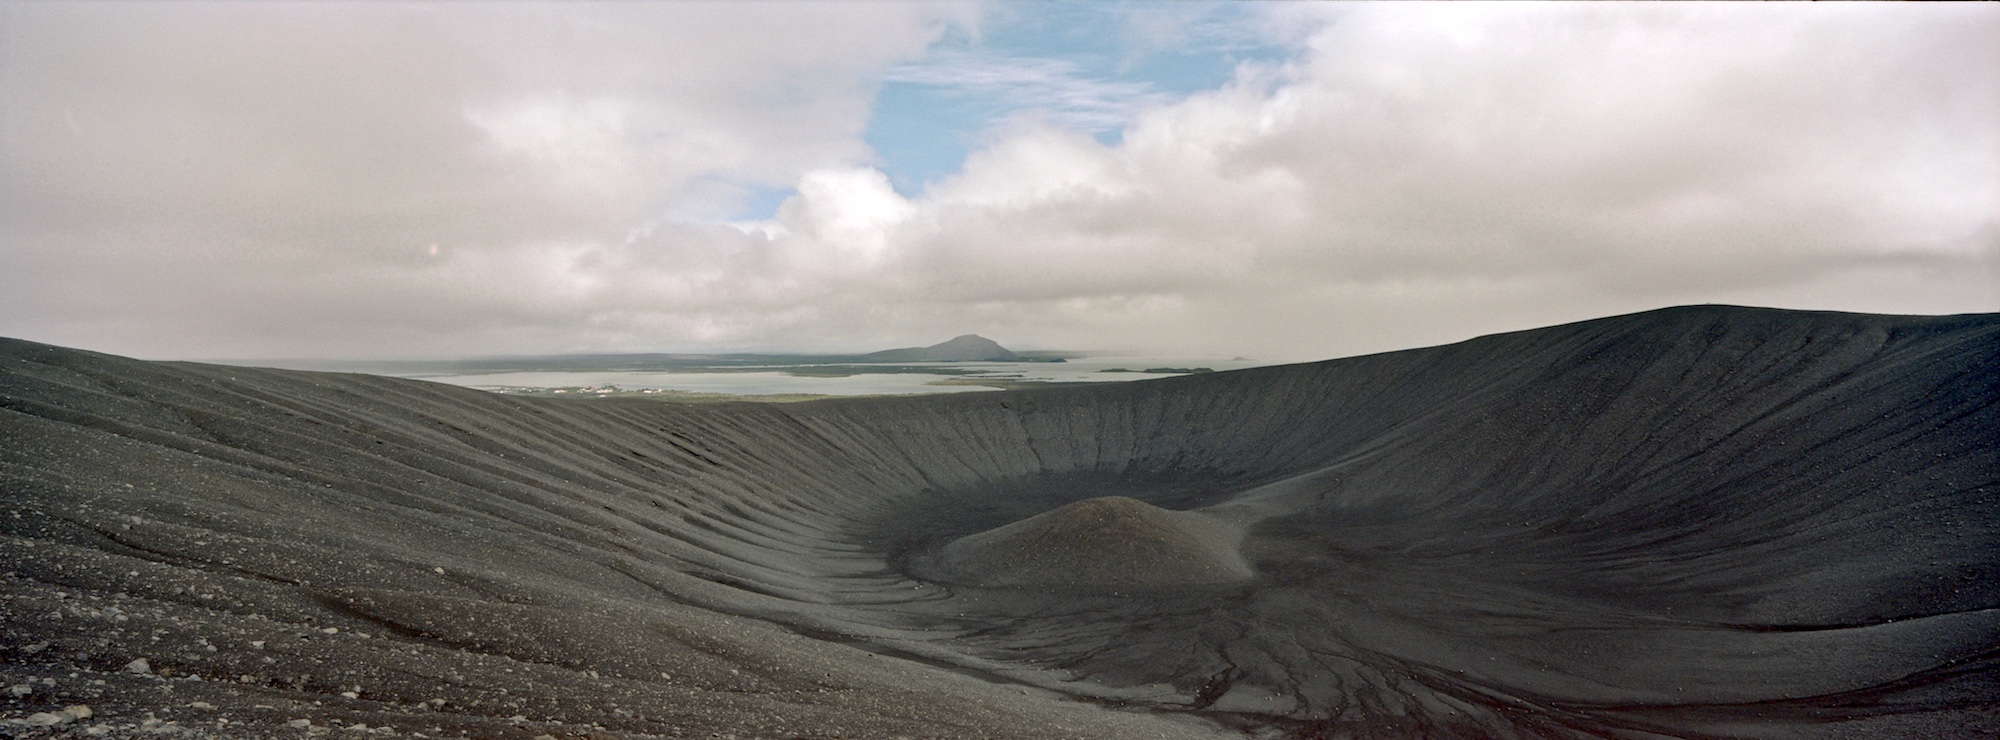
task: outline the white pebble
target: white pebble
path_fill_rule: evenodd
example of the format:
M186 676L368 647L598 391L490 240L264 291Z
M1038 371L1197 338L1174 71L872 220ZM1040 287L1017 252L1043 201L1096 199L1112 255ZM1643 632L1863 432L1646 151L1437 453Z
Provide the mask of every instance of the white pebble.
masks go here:
M91 716L92 710L86 705L73 705L56 712L43 712L32 714L22 721L31 726L52 726L66 723Z

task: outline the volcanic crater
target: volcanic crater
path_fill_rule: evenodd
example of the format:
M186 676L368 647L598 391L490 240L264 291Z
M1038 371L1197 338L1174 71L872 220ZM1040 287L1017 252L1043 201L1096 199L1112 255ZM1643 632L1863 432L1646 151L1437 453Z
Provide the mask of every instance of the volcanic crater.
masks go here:
M1662 310L1365 357L1095 386L781 404L682 405L641 399L516 398L414 380L139 360L0 339L0 674L9 732L141 735L167 725L198 736L260 738L331 726L425 737L1354 737L1358 738L1993 737L2000 722L2000 315L1900 317L1705 306ZM48 720L65 706L91 706L90 717Z

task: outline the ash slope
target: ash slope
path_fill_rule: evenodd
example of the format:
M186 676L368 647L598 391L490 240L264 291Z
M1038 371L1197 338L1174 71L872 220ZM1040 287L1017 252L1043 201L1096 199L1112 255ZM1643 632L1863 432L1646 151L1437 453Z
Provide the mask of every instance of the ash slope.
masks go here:
M0 626L12 717L82 702L114 731L148 714L214 736L269 737L291 720L486 737L674 736L1187 737L1270 733L1327 737L1988 737L2000 727L2000 315L1918 318L1695 306L1345 360L1094 387L769 405L680 406L642 401L530 399L390 378L138 361L17 341L0 341L0 486L5 498ZM1249 572L1178 586L1129 563L1103 568L1076 544L1039 566L1017 533L1104 508L1158 549ZM1091 528L1110 550L1128 540Z

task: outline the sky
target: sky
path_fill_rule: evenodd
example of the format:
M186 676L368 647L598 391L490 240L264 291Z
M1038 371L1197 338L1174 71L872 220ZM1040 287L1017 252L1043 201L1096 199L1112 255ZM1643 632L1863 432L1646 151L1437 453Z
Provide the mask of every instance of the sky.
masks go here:
M930 344L974 332L1016 349L1111 350L1309 360L1384 351L1674 305L1714 303L1906 314L2000 312L2000 4L852 3L11 3L0 3L0 335L155 359L422 358L591 352L852 351Z

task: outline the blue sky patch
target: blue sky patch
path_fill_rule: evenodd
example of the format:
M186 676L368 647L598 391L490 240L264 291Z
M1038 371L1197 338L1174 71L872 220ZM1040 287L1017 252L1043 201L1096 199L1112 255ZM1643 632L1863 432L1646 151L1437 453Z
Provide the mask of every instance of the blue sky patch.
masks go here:
M1015 116L1034 115L1044 122L1095 136L1107 144L1117 144L1126 126L1145 110L1228 84L1240 63L1268 63L1285 59L1288 50L1251 32L1253 7L1234 3L1127 2L1042 2L992 5L977 38L958 32L940 41L923 60L887 69L866 137L895 188L906 197L918 194L925 185L955 172L989 130Z

